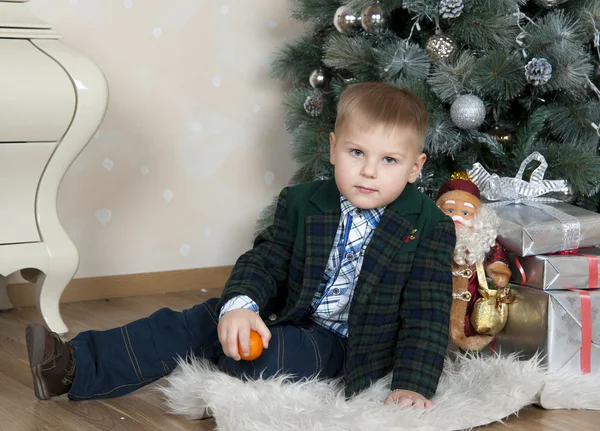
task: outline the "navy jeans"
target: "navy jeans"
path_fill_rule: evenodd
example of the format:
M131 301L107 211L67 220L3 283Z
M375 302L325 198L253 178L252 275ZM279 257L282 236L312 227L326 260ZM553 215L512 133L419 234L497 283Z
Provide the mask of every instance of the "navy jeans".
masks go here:
M210 360L223 371L236 376L246 375L251 378L267 377L282 372L294 375L296 379L318 375L323 378L335 378L343 375L346 355L346 340L307 319L299 323L270 326L272 338L267 349L254 361L236 361L225 356L217 335L218 314L215 310L219 299L214 298L179 313L165 307L149 316L120 327L104 331L84 331L71 340L76 356L76 375L68 395L75 400L115 397L129 393L168 374L175 368L177 357L187 358L190 354Z

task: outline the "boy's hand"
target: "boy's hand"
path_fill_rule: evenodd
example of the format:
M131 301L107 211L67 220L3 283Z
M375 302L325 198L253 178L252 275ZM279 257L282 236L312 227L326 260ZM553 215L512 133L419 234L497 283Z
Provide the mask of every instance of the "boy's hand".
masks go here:
M420 409L433 407L433 402L427 399L418 393L412 391L404 390L396 390L389 394L385 400L385 405L394 404L398 404L404 407L411 407Z
M238 348L238 339L244 355L249 355L249 350L250 330L253 330L259 334L263 342L263 347L266 349L271 338L271 334L269 330L258 314L248 309L237 309L226 313L220 320L217 327L219 340L222 346L225 355L237 361L241 359Z

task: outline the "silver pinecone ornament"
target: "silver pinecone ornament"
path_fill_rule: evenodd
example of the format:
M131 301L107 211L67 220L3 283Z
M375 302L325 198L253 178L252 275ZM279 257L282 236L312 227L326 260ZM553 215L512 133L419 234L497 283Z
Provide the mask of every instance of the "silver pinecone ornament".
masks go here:
M309 116L313 117L317 117L323 112L324 102L321 96L315 95L307 96L303 105L304 109Z
M548 60L544 58L532 58L525 67L525 74L527 81L531 83L535 86L542 85L546 83L551 79L552 73L552 67Z
M440 15L444 18L448 19L455 18L461 15L464 5L463 0L440 0Z

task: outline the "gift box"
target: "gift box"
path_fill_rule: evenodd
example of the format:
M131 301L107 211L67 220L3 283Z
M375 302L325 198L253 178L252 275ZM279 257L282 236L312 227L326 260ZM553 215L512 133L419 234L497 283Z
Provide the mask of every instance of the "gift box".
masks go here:
M552 194L566 195L572 192L568 183L564 180L545 180L544 176L548 165L544 157L539 152L535 152L524 159L515 177L502 177L490 173L479 163L475 163L469 173L474 183L479 187L484 205L493 208L501 219L498 240L508 250L520 256L529 256L593 246L600 244L600 214L562 202L552 197ZM538 165L532 172L528 182L523 179L528 164L538 161Z
M511 281L518 284L545 290L565 290L570 288L581 289L597 289L599 285L600 261L600 248L591 248L587 249L581 249L572 254L542 255L521 257L512 253L508 254L512 274Z
M600 244L600 214L562 202L541 204L535 203L510 204L493 208L500 218L498 241L508 250L520 256L529 256L593 246Z
M562 369L587 373L600 371L600 295L600 291L569 290L561 291L545 291L533 288L511 286L517 300L510 304L507 324L488 348L503 355L511 353L520 353L523 358L530 358L538 352L542 354L542 359L551 373Z

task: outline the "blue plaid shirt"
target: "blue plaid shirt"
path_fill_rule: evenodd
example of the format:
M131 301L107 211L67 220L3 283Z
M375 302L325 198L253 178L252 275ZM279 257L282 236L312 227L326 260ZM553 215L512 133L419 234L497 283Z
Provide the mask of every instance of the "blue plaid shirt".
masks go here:
M310 308L311 318L318 324L344 337L348 335L348 317L351 301L360 272L364 257L364 252L386 207L366 210L355 208L342 194L340 198L341 216L334 242L323 277ZM229 311L242 308L252 310L258 313L259 309L257 304L250 298L246 296L238 296L228 301L221 309L219 318Z

